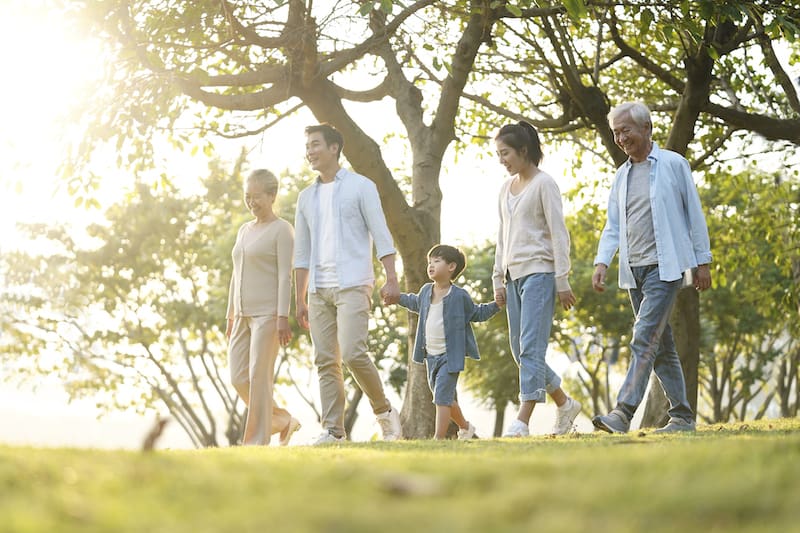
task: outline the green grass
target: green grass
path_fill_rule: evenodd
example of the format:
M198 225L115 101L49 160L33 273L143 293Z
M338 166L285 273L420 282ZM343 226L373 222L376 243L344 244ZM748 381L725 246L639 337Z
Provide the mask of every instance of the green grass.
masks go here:
M0 532L142 531L155 532L401 532L658 531L797 531L800 523L800 419L786 419L743 424L701 427L695 435L665 436L637 433L621 436L591 434L566 437L435 442L359 443L335 447L243 448L143 453L120 451L0 447Z

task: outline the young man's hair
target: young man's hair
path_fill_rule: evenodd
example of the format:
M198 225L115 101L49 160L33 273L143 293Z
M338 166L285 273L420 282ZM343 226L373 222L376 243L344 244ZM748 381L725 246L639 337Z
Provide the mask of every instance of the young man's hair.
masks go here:
M341 133L328 123L323 123L315 125L308 126L304 129L307 136L313 133L321 132L327 146L334 144L338 144L337 160L341 155L344 144L344 140Z
M431 248L427 255L428 258L435 257L443 259L446 263L455 263L456 267L451 276L451 280L456 279L464 270L466 266L466 259L463 253L458 248L448 245L442 244L438 244Z

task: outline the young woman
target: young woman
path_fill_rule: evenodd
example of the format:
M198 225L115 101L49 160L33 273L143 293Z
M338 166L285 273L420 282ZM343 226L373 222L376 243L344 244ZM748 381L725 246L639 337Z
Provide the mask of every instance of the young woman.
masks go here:
M561 380L547 364L545 358L557 298L565 310L571 309L576 300L568 282L570 241L563 217L560 191L554 179L538 167L543 156L538 134L533 126L525 122L503 126L495 138L496 149L500 162L512 177L504 183L499 196L500 224L496 249L493 279L497 304L507 306L511 351L519 367L520 405L517 417L503 434L507 437L520 437L529 435L529 421L536 403L545 401L548 393L558 405L556 422L551 433L559 435L569 432L581 408L579 402L567 396L560 386Z

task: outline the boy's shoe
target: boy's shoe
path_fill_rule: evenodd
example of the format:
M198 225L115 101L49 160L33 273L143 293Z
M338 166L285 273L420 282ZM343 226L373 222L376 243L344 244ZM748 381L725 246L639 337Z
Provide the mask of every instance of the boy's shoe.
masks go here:
M328 431L325 431L310 445L315 446L333 444L342 443L346 441L346 439L343 435L342 437L337 437Z
M292 436L301 426L300 421L292 417L286 429L282 430L280 434L280 440L279 442L280 446L287 446Z
M696 428L695 422L691 420L689 421L677 418L670 418L670 421L663 427L655 430L654 433L663 434L681 432L693 432Z
M617 409L614 409L606 415L601 415L595 416L592 420L593 425L598 429L610 433L627 433L630 427L630 422L627 418L624 413Z
M502 437L525 437L529 436L529 429L528 425L518 419L515 418L504 433Z
M468 427L465 429L460 427L457 433L457 440L468 440L474 438L476 432L476 428L472 423L468 422Z
M557 435L563 435L567 433L572 429L574 420L580 412L581 408L581 403L570 397L568 397L566 402L561 406L557 407L557 414L555 424L552 430L552 434Z
M393 408L386 412L376 415L377 420L381 428L383 435L383 440L388 441L394 441L402 438L402 430L399 413Z

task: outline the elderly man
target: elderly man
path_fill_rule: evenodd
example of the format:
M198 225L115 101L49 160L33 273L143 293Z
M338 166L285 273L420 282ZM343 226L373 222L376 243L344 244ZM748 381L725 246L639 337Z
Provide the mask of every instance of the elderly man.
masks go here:
M699 292L711 286L710 263L712 258L707 227L688 161L677 153L659 148L652 140L652 124L649 110L643 103L624 103L611 110L608 117L615 141L630 158L616 172L609 197L607 221L600 239L591 283L597 292L604 291L606 269L619 249L619 287L628 290L635 317L632 340L630 366L618 395L616 407L608 414L594 417L592 421L596 428L611 433L626 433L630 427L630 422L644 395L651 371L655 371L670 403L668 424L655 432L694 431L694 414L688 402L683 372L668 320L686 271L694 271L691 281Z

